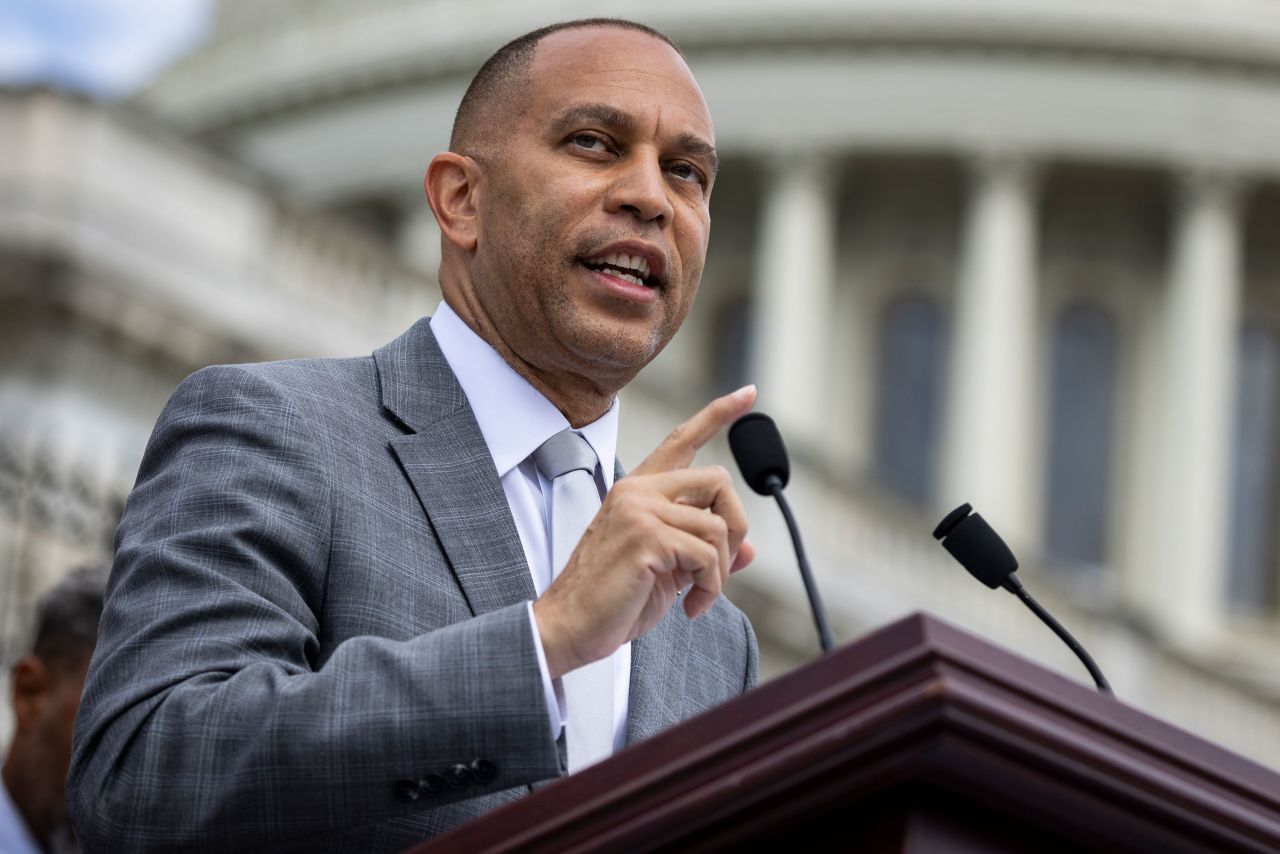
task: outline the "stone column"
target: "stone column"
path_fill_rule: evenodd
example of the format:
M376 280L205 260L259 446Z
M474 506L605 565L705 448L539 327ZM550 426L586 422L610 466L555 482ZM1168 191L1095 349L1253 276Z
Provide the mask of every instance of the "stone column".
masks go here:
M1162 384L1160 432L1148 438L1160 447L1155 523L1147 527L1155 538L1154 567L1147 567L1145 599L1174 642L1194 645L1214 633L1221 613L1226 570L1231 461L1230 452L1242 286L1242 229L1239 184L1221 175L1197 174L1182 179L1173 220L1171 260L1163 320L1164 380Z
M1034 542L1040 504L1033 489L1037 479L1031 453L1035 398L1033 369L1037 295L1037 173L1024 158L1010 156L984 156L973 164L972 184L963 236L957 296L954 309L952 359L943 450L940 500L945 510L969 500L1012 544Z
M751 375L761 390L759 408L775 417L787 437L820 443L825 432L835 428L827 420L830 408L829 382L842 374L844 367L831 364L830 334L836 263L838 182L835 167L823 156L808 154L777 158L766 170L756 268L754 311L754 362Z

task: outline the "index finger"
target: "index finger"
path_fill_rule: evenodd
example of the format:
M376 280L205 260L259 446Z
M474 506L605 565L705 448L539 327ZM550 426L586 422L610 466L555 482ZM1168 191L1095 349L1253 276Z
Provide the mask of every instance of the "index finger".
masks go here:
M754 404L757 393L755 385L747 385L727 395L715 399L690 418L676 427L633 472L637 474L651 474L685 468L691 464L698 450L732 422L749 411Z

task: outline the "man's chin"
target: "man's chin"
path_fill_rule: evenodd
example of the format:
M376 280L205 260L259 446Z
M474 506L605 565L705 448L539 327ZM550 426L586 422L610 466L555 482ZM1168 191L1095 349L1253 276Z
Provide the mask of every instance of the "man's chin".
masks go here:
M585 323L577 325L567 344L574 353L584 361L610 373L634 375L656 356L668 339L650 325L603 323L604 324Z

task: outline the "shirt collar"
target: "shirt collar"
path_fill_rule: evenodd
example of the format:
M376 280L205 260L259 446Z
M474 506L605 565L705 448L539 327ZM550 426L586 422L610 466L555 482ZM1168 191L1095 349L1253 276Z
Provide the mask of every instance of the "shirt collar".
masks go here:
M431 318L430 325L441 351L465 393L494 462L500 479L527 458L547 439L570 426L566 418L551 402L507 364L497 352L468 326L446 302L442 301ZM601 418L577 430L596 451L606 489L611 488L614 478L619 404L616 395L612 404Z

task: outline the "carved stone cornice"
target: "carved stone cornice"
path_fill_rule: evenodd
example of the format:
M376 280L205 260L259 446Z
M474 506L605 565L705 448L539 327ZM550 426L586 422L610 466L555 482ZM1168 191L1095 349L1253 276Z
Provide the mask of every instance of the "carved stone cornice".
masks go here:
M903 0L893 3L848 4L834 0L776 0L742 9L738 4L705 4L695 13L679 0L648 0L631 7L614 5L612 13L641 19L668 32L695 61L702 54L754 52L908 50L917 55L1014 53L1084 63L1096 60L1162 67L1175 60L1183 71L1280 76L1280 15L1267 0L1247 0L1224 10L1220 5L1187 2L1181 5L1092 4L1071 0L1043 0L1031 4L992 0L956 4L942 0ZM262 4L256 0L224 0L220 24L208 44L176 65L138 99L189 132L214 133L377 91L470 77L482 59L505 40L549 21L581 16L582 8L567 2L529 5L511 0L466 3L381 0L351 3Z

